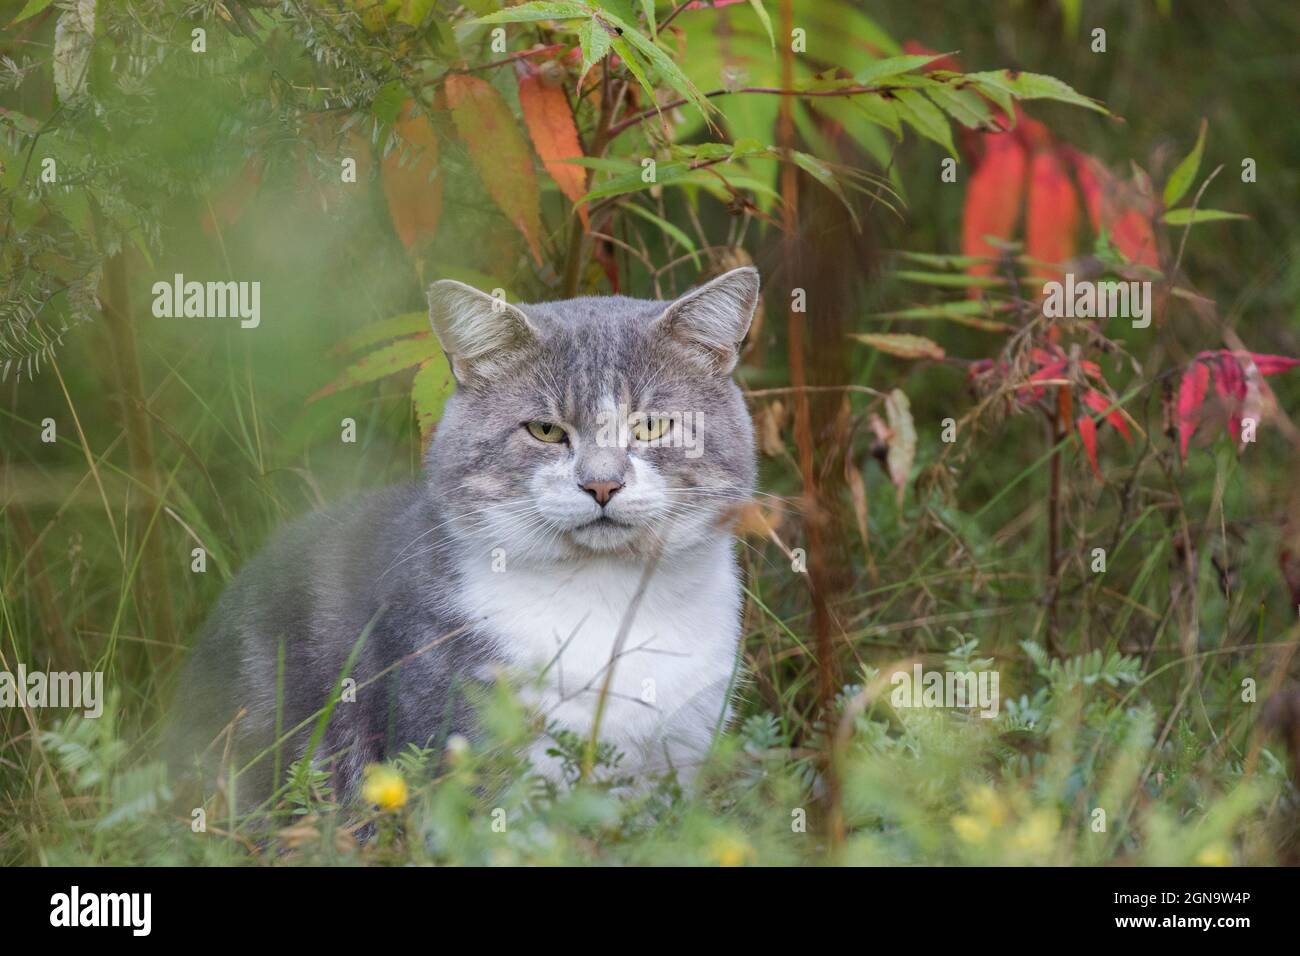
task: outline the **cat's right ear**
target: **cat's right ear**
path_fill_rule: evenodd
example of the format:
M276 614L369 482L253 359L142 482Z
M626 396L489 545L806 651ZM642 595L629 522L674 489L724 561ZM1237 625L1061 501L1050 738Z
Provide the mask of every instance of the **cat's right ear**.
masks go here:
M518 308L463 283L453 280L438 280L428 289L429 315L432 328L448 357L454 377L462 384L488 380L510 365L517 356L536 341L537 331L526 315Z

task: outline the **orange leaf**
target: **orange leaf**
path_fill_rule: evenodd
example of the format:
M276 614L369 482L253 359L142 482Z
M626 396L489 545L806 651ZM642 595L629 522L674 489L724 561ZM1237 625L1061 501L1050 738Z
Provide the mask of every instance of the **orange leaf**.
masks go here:
M539 69L521 60L517 64L519 97L524 119L534 146L548 173L555 181L563 194L576 204L587 191L587 174L585 168L564 161L583 157L583 153L571 109L563 86L557 81L553 82L546 68ZM587 210L585 205L578 210L585 226L587 222Z
M929 339L918 335L895 333L854 334L852 337L879 350L903 358L944 360L945 353L941 346Z
M436 233L442 209L442 176L436 175L439 151L438 142L426 114L417 110L414 101L407 101L394 126L395 131L412 149L394 148L382 162L381 179L387 203L397 234L408 251L430 240Z
M1087 389L1083 394L1084 402L1096 412L1105 412L1111 406L1111 401L1100 393L1092 389ZM1117 407L1116 409L1106 413L1106 421L1118 431L1125 439L1131 443L1131 434L1127 424Z
M1069 387L1060 387L1057 391L1057 413L1060 421L1064 422L1068 422L1073 415L1073 401L1072 392Z
M1007 240L1011 238L1019 215L1023 191L1026 161L1024 148L1015 136L1003 133L986 136L986 155L971 177L964 200L962 230L962 253L969 256L997 256L999 251L983 238L988 235ZM994 263L975 263L968 270L971 275L990 275L994 270ZM977 299L980 290L970 289L969 296Z
M536 262L541 265L542 259L538 238L541 230L539 198L531 153L507 105L495 88L488 81L473 76L453 74L446 79L445 91L456 127L489 194L495 203L523 235Z
M1076 193L1063 164L1054 150L1040 150L1034 154L1030 168L1026 218L1026 252L1031 257L1053 265L1064 263L1074 257L1076 236L1079 224L1079 211ZM1045 279L1059 279L1062 272L1047 266L1035 267L1035 274Z

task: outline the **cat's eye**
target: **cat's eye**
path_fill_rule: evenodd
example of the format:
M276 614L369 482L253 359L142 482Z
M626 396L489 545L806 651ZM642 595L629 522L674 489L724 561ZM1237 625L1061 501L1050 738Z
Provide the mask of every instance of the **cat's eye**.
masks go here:
M543 421L531 421L526 423L526 428L531 435L538 440L547 443L559 443L567 440L567 434L563 428L557 424Z
M630 423L630 430L632 435L636 440L646 442L653 441L663 436L668 430L671 425L671 417L644 417Z

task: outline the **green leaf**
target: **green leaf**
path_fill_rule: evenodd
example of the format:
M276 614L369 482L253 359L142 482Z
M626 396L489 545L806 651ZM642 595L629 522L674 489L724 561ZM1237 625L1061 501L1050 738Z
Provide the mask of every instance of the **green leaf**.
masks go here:
M691 171L686 163L676 162L657 164L655 180L650 182L644 181L640 167L615 176L588 192L576 205L590 202L600 199L647 190L657 185L668 185L687 177Z
M879 125L871 121L852 103L853 97L824 97L815 102L806 101L803 105L819 114L832 118L842 126L847 134L884 169L890 166L891 148L887 137Z
M657 38L657 27L655 7L655 0L640 0L640 5L652 38Z
M659 216L643 206L635 202L629 202L620 207L637 215L650 222L688 251L697 269L701 268L696 245L689 235L677 226Z
M681 69L662 48L639 31L606 10L600 15L621 32L620 40L636 48L656 71L675 91L698 109L707 118L713 107Z
M620 159L608 157L576 156L561 160L562 162L613 174L620 174L639 169L639 164L632 159Z
M795 24L806 25L809 37L817 37L817 56L826 56L827 62L849 63L865 49L878 50L890 56L903 53L900 45L872 19L858 9L865 4L833 0L793 0Z
M761 0L749 0L766 32L771 43L773 49L775 49L775 39L773 25L769 14Z
M969 89L958 89L942 83L924 88L927 95L946 113L967 128L987 128L992 122L992 116L986 100Z
M428 316L423 312L409 312L386 319L367 324L341 341L334 349L335 353L346 354L370 347L387 340L424 333L430 329Z
M589 17L594 13L593 8L585 4L569 2L552 2L552 0L533 0L530 2L506 8L468 22L471 24L489 24L571 19Z
M872 314L868 318L881 320L900 321L948 321L984 331L995 332L1004 332L1010 327L1007 323L986 317L994 310L984 300L969 300L964 302L948 303L930 306L919 306L901 310Z
M1179 226L1207 222L1250 219L1247 215L1215 209L1197 209L1186 208L1167 211L1162 218L1163 223L1173 226Z
M657 102L654 88L647 75L644 66L623 37L611 37L611 44L614 51L621 59L627 68L633 75L651 102Z
M422 439L427 441L441 417L446 402L455 389L455 381L444 355L439 350L438 354L421 365L413 380L411 394Z
M848 101L863 114L870 122L888 129L898 139L902 139L902 127L897 107L892 99L886 99L881 96L873 94L869 95L848 97Z
M963 274L922 272L918 271L900 270L893 273L894 276L905 281L942 287L965 288L971 287L988 288L997 288L1007 284L1007 279L995 276L974 276Z
M935 54L911 54L887 58L876 61L854 76L854 82L859 85L868 85L877 80L910 72L947 55L937 53Z
M369 383L423 363L436 356L441 348L431 333L401 339L364 356L344 371L341 375L309 397L308 402L312 402L341 390Z
M611 36L603 24L597 18L593 17L581 25L578 30L579 43L582 54L582 62L580 83L593 65L603 59L609 51L611 46Z
M417 28L423 21L435 4L435 0L402 0L396 19L400 23Z
M1196 143L1191 152L1175 167L1165 185L1163 197L1166 208L1172 208L1183 197L1194 182L1201 162L1207 129L1207 121L1203 118L1201 122Z
M28 2L15 18L10 22L10 26L29 18L39 13L51 5L54 0L28 0Z
M947 119L939 109L923 95L915 90L901 89L894 92L894 101L901 119L923 136L934 141L944 147L953 158L958 158L951 135L951 130Z
M1004 95L1024 100L1033 99L1050 99L1083 107L1110 116L1108 110L1098 102L1080 94L1063 81L1047 75L1009 70L1002 70L966 74L968 79L989 90L998 91ZM1007 108L1004 101L994 97L1010 115L1013 111Z
M998 261L997 257L952 255L919 252L908 250L902 250L897 253L901 258L924 265L933 269L944 269L965 270L974 265L978 264Z
M402 106L410 95L401 82L394 80L381 87L371 103L371 113L382 123L391 125L396 121Z
M823 161L803 152L792 150L789 157L793 162L833 193L846 208L856 230L860 226L857 214L834 170Z

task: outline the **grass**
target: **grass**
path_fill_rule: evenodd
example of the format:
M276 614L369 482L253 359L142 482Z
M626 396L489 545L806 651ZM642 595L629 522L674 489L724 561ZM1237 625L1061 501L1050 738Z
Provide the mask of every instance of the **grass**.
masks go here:
M1160 183L1209 117L1204 173L1224 163L1206 203L1249 213L1252 223L1196 227L1178 278L1222 304L1212 323L1180 299L1150 331L1110 330L1141 370L1111 350L1100 359L1141 436L1132 447L1102 437L1102 482L1092 477L1076 440L1045 437L1042 416L972 399L965 371L953 363L914 365L810 335L810 381L835 391L812 402L820 477L836 479L844 460L865 482L865 544L847 490L833 479L823 500L820 609L789 551L808 545L797 439L787 424L762 461L763 504L784 506L774 532L743 539L746 601L736 720L720 732L699 788L686 794L670 778L631 798L586 782L557 788L530 774L518 755L536 730L521 704L503 689L481 700L486 739L400 755L375 807L336 808L323 773L274 753L281 790L255 812L235 813L229 777L202 803L178 792L157 761L158 738L184 652L225 584L289 518L364 489L418 478L421 448L401 376L305 403L343 367L332 348L360 326L423 308L422 286L445 266L487 272L522 290L544 284L528 264L512 272L518 239L477 181L464 148L449 134L440 161L453 183L423 274L397 241L378 180L317 215L300 157L272 151L259 194L223 234L200 235L198 217L245 161L244 95L197 73L156 92L176 122L153 125L150 140L178 165L146 191L161 241L147 266L129 249L117 262L115 304L135 317L129 349L109 324L73 328L42 375L0 385L0 668L102 669L109 698L98 721L57 710L0 707L0 865L30 864L1044 864L1295 864L1300 828L1293 678L1298 612L1277 560L1293 533L1295 448L1273 427L1239 454L1219 431L1180 462L1164 409L1178 366L1235 327L1256 350L1300 355L1294 123L1278 122L1271 91L1295 88L1294 5L1255 3L1229 12L1101 2L1087 9L1110 29L1111 52L1098 56L1063 23L1065 4L978 4L954 18L948 5L916 3L888 10L888 32L959 54L965 68L1043 68L1104 101L1123 124L1036 100L1028 110L1061 140L1118 168L1138 161ZM918 291L875 271L878 247L941 253L957 249L967 164L952 189L933 186L940 150L909 135L887 158L909 205L898 220L867 208L864 243L827 229L806 263L829 288L851 268L856 288L839 332L887 330L856 318L913 305ZM718 207L656 206L699 233L700 247L744 235L771 291L761 360L740 370L761 411L792 404L782 330L779 237ZM263 323L252 335L219 321L151 319L143 289L172 274L261 278ZM999 715L892 705L890 675L913 664L1000 675ZM876 408L870 390L907 392L919 435L916 468L900 501L862 419ZM974 328L946 328L942 343L950 356L993 357L999 341ZM6 107L48 116L55 91L40 78L5 94ZM617 770L618 754L560 734L575 780L586 762ZM584 287L596 281L573 256L551 278ZM1294 380L1273 378L1282 410L1300 408ZM1244 154L1258 160L1259 182L1235 181ZM139 359L139 383L121 375L122 349ZM938 423L960 420L958 441L944 444ZM357 420L357 442L339 441L342 418ZM684 256L666 285L694 281ZM621 271L634 286L647 276L628 258ZM548 190L547 222L567 216ZM206 571L192 571L193 548L206 553ZM699 11L693 30L706 29L716 11Z
M805 579L771 540L747 538L741 549L748 582L738 718L719 738L698 790L684 795L672 779L633 799L587 783L557 788L528 773L516 753L537 728L504 690L481 702L489 740L477 746L452 741L447 762L413 749L395 762L406 798L387 811L334 807L323 775L299 765L282 768L279 797L252 814L233 816L223 791L210 795L197 833L193 807L177 800L153 753L182 646L231 574L287 516L360 487L413 476L415 436L403 391L383 385L343 400L365 410L357 446L339 445L330 415L304 426L300 406L259 393L249 354L232 350L225 368L194 351L160 366L150 407L169 410L158 450L165 492L156 503L114 458L121 441L86 379L54 391L46 381L23 385L15 408L4 410L10 527L17 504L39 530L34 543L4 535L1 668L50 660L33 572L38 557L74 660L96 662L111 689L104 718L93 722L56 710L0 710L6 744L0 756L0 860L6 863L886 863L1273 863L1288 859L1296 805L1284 748L1258 729L1258 703L1242 702L1242 679L1254 679L1264 700L1297 636L1264 548L1232 545L1224 505L1246 494L1247 473L1224 446L1194 457L1188 473L1213 488L1204 517L1190 519L1174 497L1146 488L1141 506L1123 503L1125 476L1099 486L1071 446L1036 451L1020 418L979 439L988 449L945 496L908 493L898 507L883 469L867 468L876 574L869 574L857 537L841 527L853 563L844 588L831 599L841 689L831 713L819 712ZM1003 702L999 715L891 707L889 674L916 661L948 669L1000 672ZM1059 657L1046 654L1041 534L1047 466L1055 454L1064 460L1066 537ZM178 631L167 640L150 639L138 596L143 534L160 534L172 559L166 582ZM765 459L763 487L786 497L792 513L776 533L797 543L797 480L788 458ZM1174 532L1186 522L1201 533L1193 590L1187 592ZM82 422L51 445L13 440L37 434L44 413ZM1211 552L1228 546L1239 586L1224 591ZM1086 559L1097 540L1109 545L1105 575L1089 572ZM943 467L939 442L922 443L920 468ZM207 573L190 572L190 548L208 549ZM577 738L569 740L574 777L588 755ZM1194 611L1201 623L1198 637L1178 621ZM617 756L601 748L595 759L617 772Z

